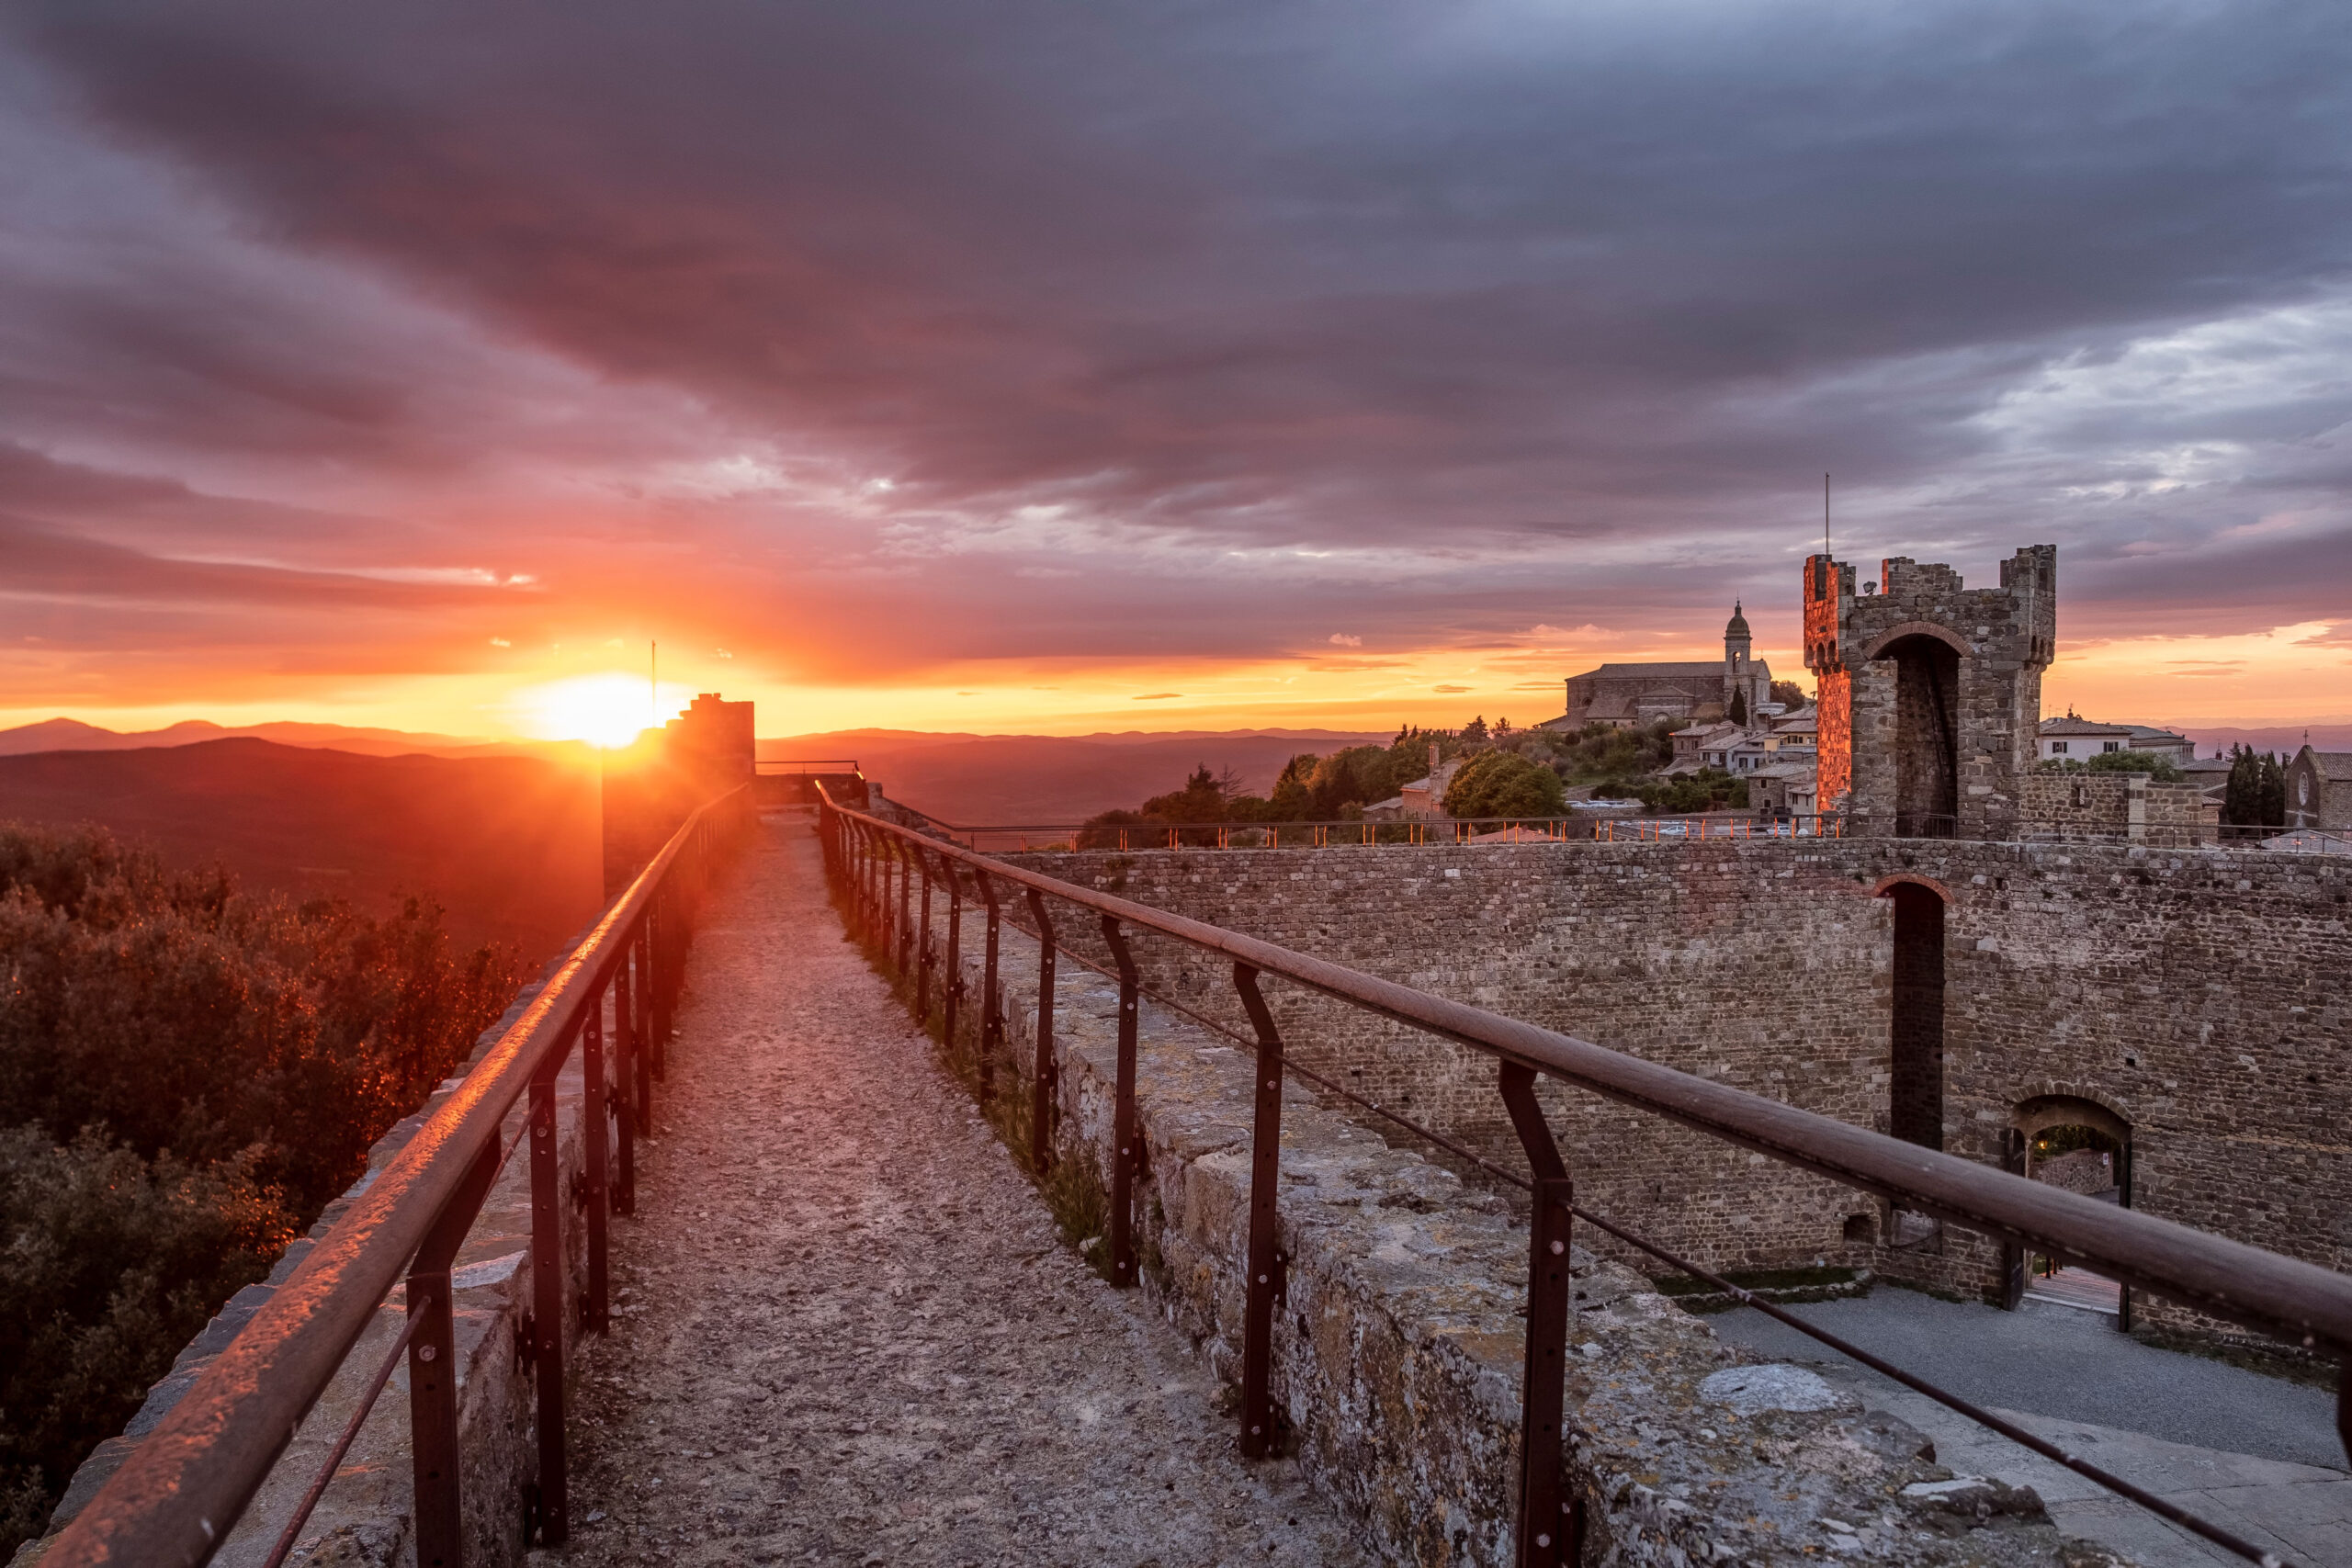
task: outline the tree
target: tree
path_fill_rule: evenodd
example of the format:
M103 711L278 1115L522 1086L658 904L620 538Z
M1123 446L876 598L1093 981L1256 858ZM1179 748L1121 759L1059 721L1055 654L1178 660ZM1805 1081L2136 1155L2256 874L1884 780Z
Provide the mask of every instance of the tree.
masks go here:
M1488 730L1482 716L1476 716L1460 730L1460 739L1465 748L1484 745L1488 739Z
M2256 824L2258 815L2259 772L2251 748L2243 743L2234 743L2231 750L2231 766L2225 782L2222 818L2223 824L2237 826Z
M1456 818L1550 817L1562 815L1566 806L1564 786L1554 770L1513 751L1496 750L1474 757L1456 772L1442 800L1446 814Z
M277 1191L255 1185L251 1154L209 1166L190 1166L165 1156L151 1164L90 1129L62 1148L36 1127L0 1128L0 1547L4 1551L40 1531L64 1483L91 1447L120 1431L182 1348L235 1290L262 1278L300 1229Z
M2222 821L2232 826L2283 827L2285 823L2285 772L2275 753L2258 753L2242 742L2232 749L2230 772L2224 788Z
M2258 766L2258 823L2269 827L2284 827L2286 818L2286 787L2283 766L2276 754L2264 753Z
M364 1168L368 1146L458 1065L520 980L508 954L452 950L434 904L412 897L380 919L328 898L300 904L243 897L222 872L180 873L94 829L66 834L0 824L0 1552L39 1524L90 1444L119 1429L179 1348L236 1288L263 1275L284 1245Z
M1727 715L1730 721L1745 728L1748 722L1749 715L1745 688L1736 688L1733 694Z
M1797 682L1786 680L1773 680L1770 687L1770 700L1783 706L1786 710L1793 712L1810 704L1811 699Z

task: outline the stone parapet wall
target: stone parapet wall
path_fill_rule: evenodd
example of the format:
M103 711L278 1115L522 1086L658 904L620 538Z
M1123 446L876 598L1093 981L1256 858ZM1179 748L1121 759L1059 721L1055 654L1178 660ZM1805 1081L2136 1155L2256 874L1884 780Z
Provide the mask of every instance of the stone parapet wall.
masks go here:
M1598 843L1027 854L1022 863L1882 1131L1888 1112L1891 907L1878 893L1894 877L1926 883L1946 896L1945 1148L1995 1165L2016 1107L2040 1097L2086 1099L2132 1129L2132 1206L2336 1269L2352 1267L2352 1146L2340 1115L2342 1066L2352 1049L2352 864L2328 857L2108 844L1784 840L1697 843ZM1971 1296L1997 1288L1998 1249L1960 1235L1901 1235L1877 1202L1572 1090L1549 1090L1554 1122L1591 1205L1721 1268L1847 1262ZM1484 1060L1289 987L1269 995L1300 1058L1514 1165L1519 1157ZM1148 937L1136 944L1148 985L1240 1029L1227 966ZM1846 1222L1867 1217L1872 1240L1847 1242Z
M1468 1568L1510 1562L1528 1234L1508 1202L1335 1112L1294 1077L1284 1091L1279 1244L1288 1262L1273 1343L1273 1388L1287 1451L1362 1521L1376 1561ZM1919 1433L1789 1368L1758 1381L1799 1391L1741 1411L1719 1375L1754 1362L1626 1269L1577 1247L1566 1479L1588 1509L1589 1565L1798 1564L1841 1553L1876 1563L2099 1565L2120 1561L2086 1542L2062 1541L2030 1494L1948 1482ZM1145 1288L1229 1383L1239 1381L1254 1077L1250 1054L1178 1014L1146 1003L1139 1026L1137 1107L1147 1169L1136 1197ZM1063 961L1056 987L1060 1159L1083 1163L1108 1187L1116 1070L1117 987ZM1001 956L1010 1061L999 1064L1001 1092L1021 1096L1035 1031L1035 943L1008 925ZM977 1048L980 1009L966 1008L956 1050ZM976 949L963 954L967 995L981 996L981 963Z
M2203 836L2203 790L2188 780L2158 781L2145 774L2084 772L2035 772L2023 780L2021 833L2028 838L2088 836L2144 844L2153 848L2183 848L2196 846Z

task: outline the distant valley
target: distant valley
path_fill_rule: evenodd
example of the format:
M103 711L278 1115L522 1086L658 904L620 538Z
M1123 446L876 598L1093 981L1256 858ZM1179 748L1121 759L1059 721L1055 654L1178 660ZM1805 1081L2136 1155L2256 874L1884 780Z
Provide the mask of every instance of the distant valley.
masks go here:
M63 827L91 821L153 848L176 865L224 864L247 887L345 897L372 913L397 892L430 892L444 905L452 934L469 944L492 940L514 945L535 961L553 952L601 907L599 788L596 771L521 754L448 758L417 754L379 756L230 738L183 745L0 756L0 818Z

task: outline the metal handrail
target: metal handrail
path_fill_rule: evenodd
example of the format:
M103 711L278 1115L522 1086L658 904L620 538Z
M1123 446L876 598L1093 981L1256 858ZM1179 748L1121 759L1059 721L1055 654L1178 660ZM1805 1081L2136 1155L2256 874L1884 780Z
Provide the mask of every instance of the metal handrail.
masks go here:
M1030 1162L1041 1177L1049 1169L1055 1060L1051 1000L1057 939L1044 900L1049 896L1097 912L1117 974L1073 952L1073 959L1118 981L1121 996L1108 1235L1114 1284L1136 1283L1132 1208L1137 1007L1144 995L1125 928L1148 929L1234 959L1234 985L1255 1037L1244 1037L1162 996L1157 999L1253 1048L1256 1058L1242 1356L1240 1451L1249 1458L1270 1452L1276 1421L1270 1383L1272 1305L1286 1262L1276 1240L1282 1077L1293 1071L1530 1192L1532 1203L1515 1551L1521 1568L1559 1568L1582 1559L1586 1500L1559 1495L1569 1220L1580 1218L2245 1560L2279 1568L2276 1554L1761 1299L1575 1203L1573 1184L1532 1088L1539 1071L1917 1210L2080 1263L2233 1320L2301 1336L2305 1346L2352 1353L2352 1280L2304 1263L2083 1198L1216 928L1025 870L838 804L820 786L820 830L852 935L878 945L912 986L915 1010L929 1027L933 854L948 894L942 1037L953 1053L957 1037L958 916L966 869L988 909L978 1074L981 1100L991 1097L990 1055L1003 1037L998 987L1001 878L1024 889L1040 955ZM1281 1032L1259 989L1261 972L1278 973L1321 994L1478 1049L1498 1059L1498 1088L1532 1168L1525 1179L1286 1058ZM2352 1454L2352 1354L2338 1397L2338 1432ZM923 888L918 929L909 885L918 867Z
M1226 956L1258 972L1279 975L1315 991L1891 1201L1901 1207L2010 1241L2229 1320L2343 1354L2352 1353L2352 1277L2129 1209L2110 1205L1645 1060L1218 927L1033 872L834 804L826 798L829 812L1006 881Z
M522 1015L416 1133L59 1537L42 1560L47 1568L204 1563L222 1542L390 1292L454 1203L462 1201L483 1156L499 1152L502 1123L528 1089L568 1054L670 882L674 868L719 814L739 808L750 788L742 785L696 809L576 947Z

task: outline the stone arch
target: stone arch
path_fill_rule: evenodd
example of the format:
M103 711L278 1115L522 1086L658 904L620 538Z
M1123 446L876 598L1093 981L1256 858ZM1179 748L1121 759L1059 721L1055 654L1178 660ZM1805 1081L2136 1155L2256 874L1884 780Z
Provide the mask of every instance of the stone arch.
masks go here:
M2028 1139L2053 1126L2086 1125L2115 1141L2120 1146L2128 1146L2132 1133L2131 1122L2113 1108L2080 1093L2052 1093L2033 1096L2013 1106L2010 1118L2012 1127Z
M1898 874L1883 878L1873 893L1894 904L1890 1026L1889 1132L1894 1137L1937 1150L1944 1146L1945 915L1951 896L1931 877Z
M1936 878L1916 872L1893 873L1882 876L1870 891L1872 897L1886 897L1891 896L1891 890L1900 885L1909 885L1926 888L1937 895L1948 908L1956 901L1947 886Z
M2018 1100L2011 1108L2004 1157L2004 1167L2014 1175L2030 1175L2030 1148L2037 1135L2055 1127L2086 1126L2110 1143L2113 1201L2125 1209L2132 1206L2133 1141L2131 1120L2103 1099L2074 1086L2051 1086L2050 1089ZM2015 1309L2028 1291L2028 1260L2024 1250L2014 1243L2004 1245L2003 1305ZM2132 1314L2132 1292L2119 1285L2112 1285L2117 1328L2129 1331Z
M1967 658L1973 654L1966 640L1947 627L1936 623L1922 621L1905 621L1888 628L1870 643L1861 657L1866 661L1873 661L1888 657L1888 650L1896 643L1909 637L1919 637L1930 638L1947 645L1957 657Z
M1893 759L1894 766L1894 830L1899 837L1951 837L1956 835L1960 801L1959 773L1960 755L1959 718L1962 663L1968 656L1965 643L1944 628L1923 623L1903 623L1875 641L1871 658L1894 664Z

